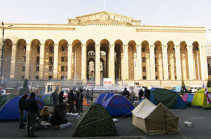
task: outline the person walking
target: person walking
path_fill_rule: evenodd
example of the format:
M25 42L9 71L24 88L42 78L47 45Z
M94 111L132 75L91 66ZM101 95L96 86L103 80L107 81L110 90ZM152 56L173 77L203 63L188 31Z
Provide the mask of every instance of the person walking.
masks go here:
M69 94L68 95L68 100L69 108L69 112L74 112L74 95L73 90L70 90Z
M25 94L20 98L19 103L19 128L21 129L25 129L26 125L24 123L24 111L26 107L26 100L28 96L29 95Z
M38 111L38 104L35 98L35 94L33 91L30 95L30 97L27 101L26 99L26 104L27 120L27 137L37 137L34 133L36 122Z
M59 99L57 92L57 90L55 90L51 95L50 100L53 101L53 106L56 106L58 102L58 97Z

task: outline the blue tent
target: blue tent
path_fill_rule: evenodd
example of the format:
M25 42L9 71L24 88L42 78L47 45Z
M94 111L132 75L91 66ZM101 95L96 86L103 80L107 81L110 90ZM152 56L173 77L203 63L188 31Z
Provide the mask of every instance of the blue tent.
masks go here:
M104 96L103 101L104 102L110 97L114 95L114 93L108 93Z
M96 99L94 103L102 105L104 100L104 98L106 94L107 93L101 93Z
M15 97L11 99L7 102L5 104L0 111L0 120L10 120L19 119L19 115L18 104L21 97L22 96L15 96ZM37 99L39 111L44 107L44 103L40 98L36 96L36 101Z
M130 116L132 115L131 111L135 108L134 107L130 101L128 99L121 95L112 95L114 96L110 96L103 104L103 105L112 117L113 116L123 116L130 115Z
M166 94L166 92L170 93L174 93L172 94L174 95L177 97L173 99L171 103L172 105L174 105L169 108L178 109L182 109L186 108L186 105L182 98L181 98L179 94L177 94L177 92L172 90L162 89L153 89L155 88L151 89L150 97L150 101L156 105L157 105L161 102L157 102L155 97L154 95L154 91L156 91L160 90L161 92L163 91L164 93L164 90ZM165 96L162 96L162 100L166 102L170 101L168 100L170 99L166 97L166 101L163 97ZM143 99L140 101L141 102ZM159 99L158 97L157 99ZM163 103L162 101L161 103Z

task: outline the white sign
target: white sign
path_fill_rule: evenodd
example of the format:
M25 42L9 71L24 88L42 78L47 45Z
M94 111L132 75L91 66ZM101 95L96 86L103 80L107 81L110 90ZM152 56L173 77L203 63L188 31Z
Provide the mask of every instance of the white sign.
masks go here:
M106 86L112 86L112 79L110 78L104 78L103 81L103 85Z

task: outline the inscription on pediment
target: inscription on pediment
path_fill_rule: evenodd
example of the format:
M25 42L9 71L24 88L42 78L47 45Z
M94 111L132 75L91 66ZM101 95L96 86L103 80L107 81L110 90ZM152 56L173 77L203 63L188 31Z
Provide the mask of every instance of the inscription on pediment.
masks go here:
M101 12L87 15L77 17L74 19L69 19L69 24L74 25L80 25L97 24L111 24L128 25L140 25L140 20L134 20L134 19L130 17L124 16L117 14L104 11L105 12Z

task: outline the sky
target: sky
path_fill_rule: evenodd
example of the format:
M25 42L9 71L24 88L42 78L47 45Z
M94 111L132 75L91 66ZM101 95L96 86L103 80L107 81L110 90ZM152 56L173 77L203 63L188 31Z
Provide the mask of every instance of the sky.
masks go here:
M107 11L131 17L137 20L141 20L141 25L171 26L193 26L206 27L206 39L211 40L211 31L208 30L211 29L211 0L0 0L1 5L0 10L0 22L11 23L50 24L67 24L69 18L74 18L78 16L89 14L106 10Z

